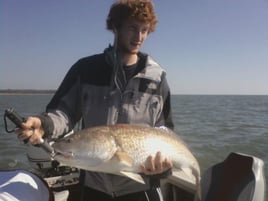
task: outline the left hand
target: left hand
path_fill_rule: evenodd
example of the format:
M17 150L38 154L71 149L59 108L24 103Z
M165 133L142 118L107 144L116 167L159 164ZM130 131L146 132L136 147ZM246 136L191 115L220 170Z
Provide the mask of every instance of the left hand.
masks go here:
M18 135L18 139L21 140L25 140L29 143L34 145L37 144L41 143L42 136L44 135L44 132L40 118L36 117L28 117L26 121L21 124L21 127L16 129L15 131Z
M162 152L157 152L155 156L156 157L150 156L148 157L144 165L141 165L141 170L144 174L149 175L161 174L162 173L166 171L171 168L172 168L173 165L171 160L163 157L161 153Z

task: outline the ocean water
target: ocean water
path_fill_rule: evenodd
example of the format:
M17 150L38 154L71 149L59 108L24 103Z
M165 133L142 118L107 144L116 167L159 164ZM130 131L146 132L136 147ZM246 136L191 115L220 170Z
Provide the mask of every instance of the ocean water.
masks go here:
M173 117L175 125L175 130L188 145L199 162L202 172L214 164L222 161L232 152L239 152L252 155L261 158L265 164L265 174L268 179L268 170L267 166L268 162L268 96L253 96L231 95L172 95L172 102ZM26 145L18 141L15 134L6 134L3 119L0 123L0 170L6 169L31 168L26 157ZM25 116L41 113L53 95L0 95L0 114L3 118L4 110L11 107L15 108L18 113Z

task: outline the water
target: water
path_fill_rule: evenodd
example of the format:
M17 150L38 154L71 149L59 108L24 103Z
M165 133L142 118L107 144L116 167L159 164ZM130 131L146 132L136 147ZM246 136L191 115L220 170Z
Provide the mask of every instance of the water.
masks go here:
M29 165L25 152L26 154L27 145L23 144L21 141L17 140L16 134L12 133L6 133L4 126L4 122L3 117L5 109L13 107L20 114L26 117L30 115L35 115L40 113L44 111L46 105L50 99L51 99L52 95L0 95L0 119L1 117L0 124L0 170L2 169L6 170L7 169L16 169L21 168L28 169L32 167ZM8 128L13 129L14 125L10 123Z
M267 165L268 161L268 96L236 96L182 95L174 95L172 98L172 103L173 117L176 131L186 142L200 163L201 171L205 170L210 166L223 160L227 157L230 152L240 152L253 155L262 159ZM25 154L26 150L26 145L16 139L16 134L6 134L4 127L3 121L0 121L0 169L7 169L30 168ZM0 95L0 115L3 116L4 110L10 107L14 107L17 112L26 116L41 113L52 96L50 95ZM265 168L266 179L268 176L268 168Z

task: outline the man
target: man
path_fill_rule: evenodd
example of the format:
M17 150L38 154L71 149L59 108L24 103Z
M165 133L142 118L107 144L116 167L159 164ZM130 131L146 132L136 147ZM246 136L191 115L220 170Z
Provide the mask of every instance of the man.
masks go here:
M29 117L23 125L23 129L18 130L20 140L28 139L29 143L36 144L43 138L56 138L63 134L72 130L78 121L82 120L83 128L106 124L126 123L133 124L143 124L151 126L165 126L173 129L173 124L171 116L170 99L170 91L166 79L164 70L148 55L139 51L148 34L154 31L157 21L154 11L153 4L148 0L119 0L112 5L107 20L107 29L113 32L114 36L114 45L107 48L103 53L83 58L74 64L67 74L51 101L47 106L46 113L36 117ZM147 160L140 170L147 176L146 185L138 183L127 178L114 175L86 171L82 180L84 187L82 200L129 200L141 201L150 200L162 200L158 186L152 185L151 175L153 175L154 181L157 176L171 168L172 162L157 152L155 156L148 156Z

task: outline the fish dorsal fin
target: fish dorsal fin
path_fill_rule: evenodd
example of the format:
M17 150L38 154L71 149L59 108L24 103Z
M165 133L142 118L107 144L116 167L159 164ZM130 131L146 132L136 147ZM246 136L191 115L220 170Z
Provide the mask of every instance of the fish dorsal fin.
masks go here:
M135 160L131 157L125 152L121 151L117 151L114 156L118 161L121 165L127 166L129 167L133 165L134 161Z
M125 176L131 179L136 181L137 182L144 184L145 184L145 182L141 175L136 173L124 171L121 171L120 173Z

